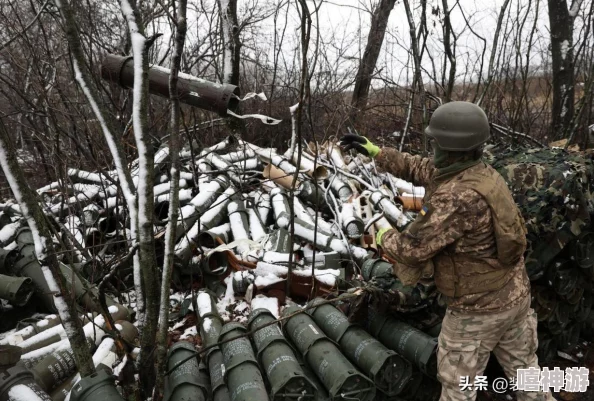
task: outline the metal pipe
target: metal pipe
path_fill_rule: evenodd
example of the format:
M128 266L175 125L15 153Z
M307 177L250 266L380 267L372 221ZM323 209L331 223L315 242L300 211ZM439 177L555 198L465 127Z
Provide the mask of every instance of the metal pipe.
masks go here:
M249 233L248 235L249 227L249 217L244 204L243 200L233 200L228 204L227 209L234 240L235 241L249 240ZM250 246L246 243L239 243L236 248L236 253L239 255L243 255L250 251Z
M353 196L353 192L350 186L347 181L339 177L337 173L330 178L330 184L331 188L337 197L338 196L342 202L347 202Z
M197 239L200 232L205 231L218 225L222 220L224 216L223 210L225 210L232 197L234 196L236 191L234 187L229 187L217 198L210 208L203 213L196 222L181 239L176 245L175 250L175 254L180 258L185 259L189 256L191 243L194 243Z
M177 89L180 102L206 110L215 112L222 116L226 116L228 109L234 110L239 103L240 89L236 86L228 84L220 84L207 81L185 73L179 73ZM134 80L134 73L133 58L108 54L105 58L101 67L101 74L102 78L128 88L133 88ZM149 67L147 79L149 93L163 97L169 98L169 81L170 69L154 65Z
M183 206L180 210L178 224L177 222L176 236L178 241L185 234L188 229L194 225L199 216L203 214L216 201L218 196L229 187L229 180L225 176L221 175L211 180L206 183L200 184L200 192L190 201L188 205Z
M399 227L401 227L407 224L409 220L395 204L391 201L380 191L376 191L371 194L370 199L375 208L379 208L383 211L388 220Z
M346 232L347 236L351 239L357 239L361 237L365 231L364 226L363 220L358 217L355 213L354 205L350 203L342 203L341 218L342 225Z
M251 239L258 242L264 238L266 234L266 229L264 224L259 213L258 207L255 201L255 193L252 192L249 197L254 201L250 202L251 206L247 208L248 215L249 219L249 227Z

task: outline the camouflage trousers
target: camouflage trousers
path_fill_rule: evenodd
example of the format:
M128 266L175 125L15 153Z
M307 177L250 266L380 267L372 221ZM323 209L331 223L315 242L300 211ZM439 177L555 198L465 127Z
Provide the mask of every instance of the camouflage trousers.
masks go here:
M438 364L438 379L442 385L441 401L475 401L477 394L475 376L482 376L492 351L502 367L509 381L517 379L517 369L537 368L540 372L536 351L538 346L536 313L530 306L529 294L520 304L510 310L498 313L479 315L447 310L439 337L437 354ZM533 400L554 400L552 393L520 391L516 392L518 401Z

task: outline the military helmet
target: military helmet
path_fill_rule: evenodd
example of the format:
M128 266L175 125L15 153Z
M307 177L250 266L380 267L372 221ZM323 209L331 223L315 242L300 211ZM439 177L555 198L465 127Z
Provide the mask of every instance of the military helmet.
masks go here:
M425 131L428 137L433 138L441 149L452 151L467 151L475 149L488 140L490 136L490 128L486 114L479 106L473 103L462 101L453 101L440 106L435 110Z

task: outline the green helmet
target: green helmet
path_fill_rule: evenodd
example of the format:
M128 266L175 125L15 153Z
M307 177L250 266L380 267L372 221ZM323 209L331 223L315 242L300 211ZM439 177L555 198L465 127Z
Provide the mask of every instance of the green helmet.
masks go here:
M440 106L436 109L431 118L429 125L425 131L428 137L433 138L441 149L452 151L467 151L475 149L488 140L490 136L490 128L487 116L483 110L474 103L461 101L453 101Z

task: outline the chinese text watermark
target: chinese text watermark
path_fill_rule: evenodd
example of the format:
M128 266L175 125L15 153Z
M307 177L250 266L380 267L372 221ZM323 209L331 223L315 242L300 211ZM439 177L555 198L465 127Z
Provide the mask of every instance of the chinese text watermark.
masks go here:
M502 393L508 390L515 391L537 392L538 391L548 392L549 391L558 392L562 390L568 392L586 392L589 385L589 369L585 367L577 367L562 369L558 367L551 369L545 367L541 370L536 368L518 369L516 377L509 380L500 377L495 379L492 383L492 390L498 393ZM469 376L461 376L459 386L462 391L469 390L488 390L487 376L481 376L477 375L471 383Z

